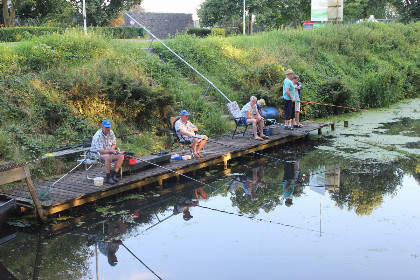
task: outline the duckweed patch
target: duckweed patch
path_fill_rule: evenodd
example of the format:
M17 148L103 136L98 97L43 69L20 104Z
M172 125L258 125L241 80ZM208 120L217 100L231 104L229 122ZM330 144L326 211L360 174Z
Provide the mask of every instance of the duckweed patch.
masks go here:
M374 159L384 161L390 161L402 158L418 158L420 154L420 145L418 139L420 135L420 116L415 108L420 108L420 99L414 99L399 103L387 110L379 110L372 112L361 112L346 116L346 119L349 123L349 127L344 127L342 121L343 115L336 119L333 117L327 120L336 122L336 130L330 134L336 136L328 145L320 145L319 149L332 152L344 157L362 160L370 160Z

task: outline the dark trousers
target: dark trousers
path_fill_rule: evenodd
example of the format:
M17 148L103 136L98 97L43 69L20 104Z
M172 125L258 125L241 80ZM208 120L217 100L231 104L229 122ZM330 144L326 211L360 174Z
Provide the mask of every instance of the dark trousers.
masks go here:
M284 109L285 114L284 115L284 119L287 120L294 119L295 117L295 102L293 102L290 100L284 100L285 110Z

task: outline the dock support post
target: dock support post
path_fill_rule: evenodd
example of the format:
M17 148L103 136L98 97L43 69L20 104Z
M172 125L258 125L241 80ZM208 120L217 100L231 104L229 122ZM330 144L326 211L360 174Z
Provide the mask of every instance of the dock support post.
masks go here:
M34 186L30 176L30 172L27 164L23 167L24 168L24 172L26 177L25 180L33 200L35 205L35 207L41 220L45 223L47 219L45 211L42 206L40 201L34 188Z
M228 169L228 162L231 158L231 154L225 154L227 155L223 155L224 169L224 170Z
M0 185L1 185L17 181L25 178L26 183L31 195L35 205L36 211L42 222L47 222L47 212L44 210L35 190L33 183L30 176L30 171L28 165L19 166L6 170L0 172Z
M320 128L318 128L318 135L321 135L322 133L322 129Z

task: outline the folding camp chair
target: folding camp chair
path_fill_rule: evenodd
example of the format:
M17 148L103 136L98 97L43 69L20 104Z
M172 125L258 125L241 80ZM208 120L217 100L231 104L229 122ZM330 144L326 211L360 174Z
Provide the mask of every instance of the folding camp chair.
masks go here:
M92 153L90 150L92 139L84 139L83 142L83 158L77 161L82 162L84 162L86 174L86 178L90 180L93 180L94 178L89 177L88 171L96 164L102 164L101 159L98 155L97 153Z
M237 131L238 127L242 126L245 128L243 132L243 136L244 136L248 127L248 125L245 121L244 123L243 120L241 116L241 111L236 101L232 101L234 102L227 103L226 106L231 117L234 121L236 126L234 131L232 135L232 140L236 134L240 134L242 132Z

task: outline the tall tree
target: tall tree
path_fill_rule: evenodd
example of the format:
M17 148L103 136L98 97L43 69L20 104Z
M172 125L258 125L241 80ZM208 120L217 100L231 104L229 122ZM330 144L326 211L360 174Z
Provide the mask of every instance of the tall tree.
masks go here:
M401 17L401 21L405 23L407 23L411 21L420 21L420 0L395 0L394 3Z
M299 21L308 20L310 19L310 0L246 0L245 10L247 11L248 17L247 24L249 33L252 33L252 25L254 16L256 22L270 28L277 28L281 25L293 22L296 28ZM226 22L235 23L239 26L241 22L243 10L243 0L207 0L202 3L198 13L200 20L200 24L203 26L225 25Z
M15 20L16 12L17 7L21 4L22 0L3 0L2 2L2 6L3 20L5 27L13 27L14 25Z
M110 25L110 20L117 17L119 13L125 10L129 11L128 10L132 7L141 4L142 0L86 0L86 10L87 24L90 26L106 26ZM82 4L82 0L72 0L75 7L81 14Z
M381 18L385 17L386 9L389 4L393 2L393 0L344 0L344 8L343 12L344 19L354 20L355 19L367 19L370 15L374 15L377 18Z
M222 26L226 26L234 24L236 25L240 22L242 7L242 1L236 0L205 0L200 6L200 8L197 12L198 18L199 16L201 26L215 26L219 25Z

